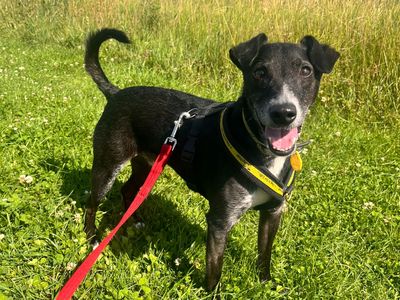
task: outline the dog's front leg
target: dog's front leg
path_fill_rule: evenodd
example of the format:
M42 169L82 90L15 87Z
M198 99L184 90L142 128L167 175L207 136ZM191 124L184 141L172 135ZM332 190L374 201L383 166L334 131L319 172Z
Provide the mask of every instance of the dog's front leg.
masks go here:
M226 208L222 208L216 209L215 207L210 209L209 213L207 215L208 232L207 233L206 262L206 288L210 291L215 289L221 277L223 262L224 251L226 246L228 233L236 222L238 221L243 210L226 211Z
M208 228L207 238L206 257L206 286L209 291L214 290L218 283L220 279L222 271L223 259L229 228L222 227L215 224L207 218Z
M260 281L266 281L271 280L270 267L271 261L271 257L272 245L277 231L280 223L281 214L282 212L281 207L273 211L265 210L260 210L259 226L258 235L258 262Z

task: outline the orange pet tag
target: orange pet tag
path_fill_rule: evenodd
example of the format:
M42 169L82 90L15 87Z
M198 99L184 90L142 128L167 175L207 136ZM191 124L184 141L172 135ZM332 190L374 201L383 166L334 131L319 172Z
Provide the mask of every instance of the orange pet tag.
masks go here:
M295 153L291 155L290 160L291 165L293 169L293 170L297 171L301 171L302 169L302 160L298 151L295 152Z

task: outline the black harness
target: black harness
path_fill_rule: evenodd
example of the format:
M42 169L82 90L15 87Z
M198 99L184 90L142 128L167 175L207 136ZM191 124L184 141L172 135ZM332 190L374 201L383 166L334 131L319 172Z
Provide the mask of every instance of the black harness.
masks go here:
M271 209L275 208L282 204L289 195L293 189L296 173L289 164L286 173L281 180L271 173L265 165L261 165L253 161L250 151L234 138L229 128L225 114L229 112L229 108L233 102L216 103L201 109L196 109L191 113L195 114L195 119L192 120L188 136L181 153L181 161L185 163L188 168L192 168L192 164L196 153L196 143L203 127L203 123L205 119L220 112L220 117L219 117L221 138L226 147L226 150L240 169L242 174L247 178L255 185L271 196L272 200L255 208L258 209L264 208ZM195 191L199 191L197 187L193 182L187 182L188 187Z

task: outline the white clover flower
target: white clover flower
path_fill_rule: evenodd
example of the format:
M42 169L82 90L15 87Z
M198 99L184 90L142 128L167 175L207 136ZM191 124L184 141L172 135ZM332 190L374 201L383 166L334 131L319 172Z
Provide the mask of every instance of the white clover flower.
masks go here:
M376 205L372 202L365 202L363 205L363 209L369 210L374 209L372 208Z
M74 270L77 265L77 264L72 262L68 262L66 268L66 270L70 271Z
M74 215L74 220L76 223L80 223L81 221L81 214L77 213Z
M20 175L19 178L20 183L23 184L29 184L33 182L33 177L29 175Z
M391 221L391 217L384 217L383 221L385 224L389 224Z
M177 267L178 266L181 264L181 259L180 258L176 258L174 261L174 263Z

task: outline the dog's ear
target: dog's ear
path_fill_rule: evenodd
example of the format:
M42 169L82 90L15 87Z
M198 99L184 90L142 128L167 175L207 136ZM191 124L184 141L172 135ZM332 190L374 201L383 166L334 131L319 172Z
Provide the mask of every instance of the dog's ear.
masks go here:
M230 49L229 54L232 61L239 69L243 71L249 68L252 62L257 56L261 47L267 43L267 37L264 33L260 33L260 34L247 41L240 44Z
M307 54L312 64L319 72L324 73L330 73L332 70L335 63L340 55L336 50L324 44L321 45L314 37L310 36L304 36L300 43L306 47Z

